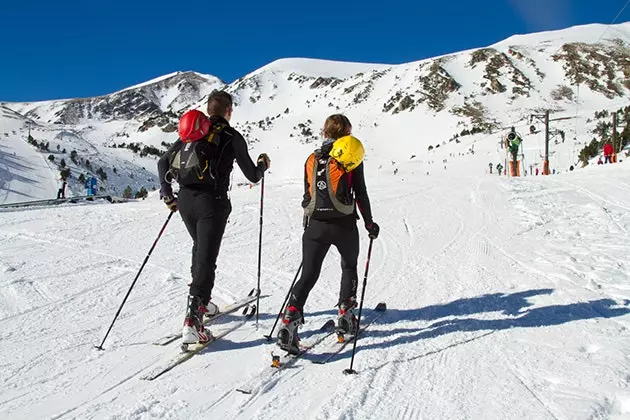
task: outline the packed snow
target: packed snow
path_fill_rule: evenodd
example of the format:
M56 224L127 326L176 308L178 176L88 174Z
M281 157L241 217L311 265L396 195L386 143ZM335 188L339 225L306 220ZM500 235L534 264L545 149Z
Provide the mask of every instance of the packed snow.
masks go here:
M365 300L368 308L383 300L389 305L386 315L360 338L355 363L358 376L344 376L341 371L349 365L350 347L325 366L311 364L308 356L260 387L260 392L247 396L235 391L270 363L270 352L276 348L261 337L269 331L300 261L301 219L301 173L290 179L267 176L261 285L263 296L258 328L253 320L184 364L150 383L138 378L179 351L177 343L162 349L151 342L180 328L186 300L191 242L178 215L172 219L142 274L101 352L96 349L168 213L156 195L136 203L75 205L0 213L0 349L2 372L0 418L24 418L306 418L627 418L630 414L628 363L630 298L628 252L630 221L630 168L626 162L548 177L507 178L488 174L469 176L467 171L416 177L372 172L367 184L382 234L375 242ZM259 187L233 189L233 210L221 250L214 300L223 305L235 300L256 285ZM338 253L332 250L307 304L304 336L333 316L340 274ZM217 333L237 320L237 314L212 328ZM368 240L363 232L361 261L365 261Z

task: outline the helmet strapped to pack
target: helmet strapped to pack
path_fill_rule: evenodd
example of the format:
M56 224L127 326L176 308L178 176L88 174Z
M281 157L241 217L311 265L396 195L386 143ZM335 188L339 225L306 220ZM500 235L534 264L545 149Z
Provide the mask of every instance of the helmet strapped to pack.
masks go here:
M360 140L350 135L348 135L335 140L329 155L332 157L343 166L346 171L350 172L360 165L364 157L364 148Z
M180 120L179 130L181 146L171 159L169 171L175 181L184 186L190 185L215 184L216 170L220 157L218 133L225 128L225 124L214 123L198 110L192 110L185 113Z
M180 139L185 143L197 141L207 135L211 125L211 123L207 116L201 111L193 109L188 111L182 115L179 122L178 131Z
M355 202L352 187L352 170L347 171L339 161L327 154L323 154L318 151L310 155L305 165L308 188L310 199L303 204L306 215L315 219L325 220L352 215L355 211Z

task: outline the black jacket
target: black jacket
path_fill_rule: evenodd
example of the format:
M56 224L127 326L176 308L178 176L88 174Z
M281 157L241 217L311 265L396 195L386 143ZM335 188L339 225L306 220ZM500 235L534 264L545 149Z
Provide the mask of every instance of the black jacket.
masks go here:
M210 116L212 124L220 124L225 125L225 128L215 135L219 137L218 144L220 156L218 161L216 175L216 182L214 185L210 184L183 188L192 188L209 190L219 193L224 193L228 191L230 184L230 175L232 171L234 159L237 162L243 173L250 182L258 182L262 177L264 170L264 164L261 162L257 167L252 161L249 155L246 141L238 131L229 125L228 121L221 117L217 116ZM183 143L179 138L158 161L158 171L161 188L160 187L161 196L171 196L173 195L170 183L166 181L166 175L169 169L170 162L177 152Z

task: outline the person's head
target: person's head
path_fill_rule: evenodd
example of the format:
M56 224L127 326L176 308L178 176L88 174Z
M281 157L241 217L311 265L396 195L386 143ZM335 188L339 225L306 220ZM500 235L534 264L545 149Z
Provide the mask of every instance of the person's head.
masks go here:
M232 96L225 91L214 90L208 97L207 108L207 112L210 117L214 115L222 117L229 121L231 117L233 109L233 103Z
M352 130L352 126L348 118L341 114L333 114L326 119L323 130L323 134L326 139L332 139L336 140L347 135L350 135Z

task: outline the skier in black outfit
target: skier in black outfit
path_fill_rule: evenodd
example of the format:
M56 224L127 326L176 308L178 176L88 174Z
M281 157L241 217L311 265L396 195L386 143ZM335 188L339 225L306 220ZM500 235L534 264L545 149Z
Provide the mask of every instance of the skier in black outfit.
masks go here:
M192 279L189 292L188 307L183 329L183 344L209 341L210 334L202 325L203 314L213 315L218 312L218 307L210 301L215 279L216 262L227 221L232 208L228 195L231 171L235 160L249 181L258 182L270 165L270 158L264 153L259 156L255 166L250 157L245 140L239 132L228 124L233 112L231 95L224 91L215 91L209 96L207 106L208 118L200 111L192 110L183 115L179 127L180 137L159 160L158 169L161 185L160 193L162 199L171 211L179 211L186 227L193 240L191 273ZM176 199L166 176L173 167L173 161L191 161L183 156L191 145L198 145L206 147L209 143L215 148L207 155L200 155L201 166L193 182L186 182L183 178L179 180L180 188Z
M348 118L340 114L334 114L326 120L324 131L325 140L320 149L310 155L305 164L305 191L302 206L305 210L303 241L303 268L301 276L291 292L283 318L283 324L278 334L278 346L291 353L299 353L299 338L296 330L303 322L303 309L309 294L319 277L323 261L332 244L337 248L341 256L342 277L338 305L339 307L337 329L350 334L356 333L357 319L353 311L357 305L356 298L358 282L357 263L359 252L359 235L356 221L358 217L356 205L360 208L365 227L373 240L379 235L379 227L372 219L371 208L364 177L363 148L359 140L350 135L352 127Z

